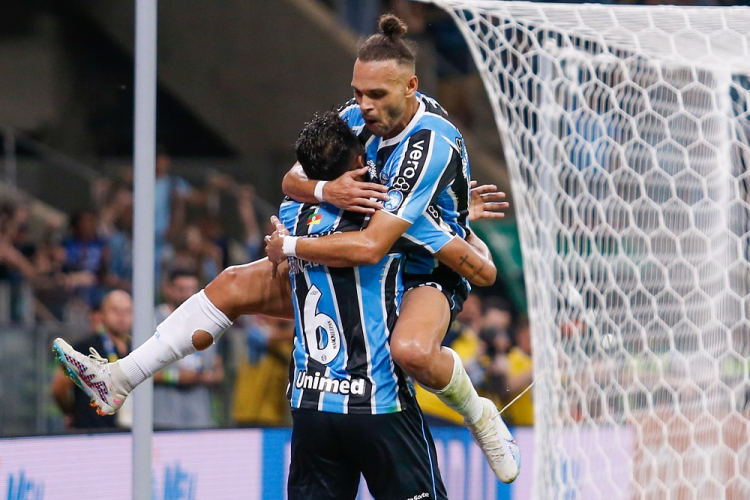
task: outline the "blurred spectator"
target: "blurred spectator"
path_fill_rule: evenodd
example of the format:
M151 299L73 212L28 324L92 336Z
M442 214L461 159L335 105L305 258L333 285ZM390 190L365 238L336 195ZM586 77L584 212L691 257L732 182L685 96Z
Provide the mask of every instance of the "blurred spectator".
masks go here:
M483 301L477 293L470 293L464 303L462 310L457 316L457 320L469 327L476 333L477 333L481 330L483 318Z
M73 345L74 349L87 353L91 347L103 357L112 363L130 352L130 336L133 314L131 297L126 291L116 290L107 294L102 301L100 312L94 306L90 318L92 333ZM62 368L58 367L52 382L52 394L63 413L66 427L74 429L101 429L118 427L116 416L99 416L90 405L89 397L75 385L73 381L65 375Z
M224 378L223 362L215 345L207 349L196 353L177 361L169 367L154 375L154 427L160 429L210 428L216 426L212 417L211 388L221 383ZM157 325L163 321L182 303L200 290L197 276L193 272L176 270L171 272L163 287L165 302L157 307L155 313L155 321Z
M483 316L481 329L487 328L491 327L509 333L513 322L513 315L510 304L498 297L489 297L484 299L483 304Z
M71 235L62 242L65 249L65 258L63 270L68 275L68 288L89 307L100 301L104 293L105 280L108 272L109 256L109 249L105 241L97 235L98 218L96 213L90 210L82 210L71 216Z
M69 296L68 281L67 276L63 271L66 255L65 249L60 243L60 236L54 232L50 231L39 245L34 255L33 262L37 273L34 286L37 302L37 311L43 319L50 321L62 321L66 315L66 307Z
M34 306L29 301L30 297L23 293L36 278L37 273L32 260L36 247L27 239L30 210L28 206L24 204L6 203L0 210L0 287L4 301L2 306L9 308L2 313L3 318L13 321L21 321L30 315L26 312Z
M189 201L198 203L197 193L187 181L180 177L169 173L172 161L165 148L160 146L157 152L155 167L155 176L154 195L155 207L154 226L157 245L164 245L169 236L182 227L184 222L178 218L184 217L184 212L174 210L178 208L182 208L184 204Z
M508 356L511 345L510 327L512 322L511 306L503 300L497 297L486 297L482 305L483 313L479 321L480 357L481 375L477 375L478 383L478 390L486 397L490 398L499 408L509 401L508 374L510 367Z
M172 255L166 254L165 262L169 262L169 267L173 269L189 269L195 271L201 284L206 284L213 280L220 272L222 268L222 250L212 242L204 237L200 229L194 225L187 225L180 236L176 238Z
M233 417L239 425L289 425L291 421L291 411L286 395L289 373L289 368L295 332L294 321L259 316L251 317L245 317L248 347L246 359L241 360L238 368L234 391L234 402Z
M219 271L229 266L230 262L229 254L230 250L230 240L226 232L222 219L219 214L206 213L198 220L197 225L204 240L212 244L218 252Z
M92 186L92 200L99 215L99 226L98 231L99 235L105 238L111 235L116 228L117 221L128 211L132 212L133 190L132 179L133 173L131 167L124 167L120 173L119 177L113 180L106 178L97 179Z
M511 348L508 354L508 371L507 380L509 391L509 402L529 386L533 379L533 368L530 329L528 319L524 316L519 319L515 331L515 341L517 345ZM534 422L532 389L524 395L505 411L515 425L532 426Z
M165 148L160 145L156 156L155 205L155 278L158 283L162 277L163 269L162 263L171 259L172 255L180 255L183 259L188 255L197 260L196 266L200 271L201 282L207 282L215 277L228 261L228 245L224 240L224 235L220 224L215 229L219 208L220 193L231 189L236 183L230 176L214 173L209 176L203 189L195 189L184 179L169 172L172 162ZM204 221L198 225L187 224L187 206L199 208L204 215ZM168 268L183 267L183 264L176 265L172 264ZM208 268L213 262L217 263L215 268Z
M254 187L250 185L241 185L234 191L237 199L238 210L242 224L244 241L243 242L244 248L247 253L248 262L264 257L263 236L260 231L258 220L254 205L255 193Z
M483 379L480 386L482 394L493 400L498 407L509 401L508 374L510 366L509 365L508 354L511 347L511 340L507 331L495 325L489 325L482 328L479 335L484 349L484 355L482 359L482 364L484 368Z
M132 284L133 260L133 216L132 195L123 205L109 233L108 240L108 246L110 250L110 258L109 273L107 279L107 283L109 287L127 290L131 290Z

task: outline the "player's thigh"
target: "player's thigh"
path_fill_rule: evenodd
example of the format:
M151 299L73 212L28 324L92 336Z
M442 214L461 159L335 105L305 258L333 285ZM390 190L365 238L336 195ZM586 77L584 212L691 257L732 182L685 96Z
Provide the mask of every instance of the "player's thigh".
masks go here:
M370 425L368 430L363 430L360 440L366 454L361 467L370 492L376 500L419 498L443 499L447 497L438 466L434 441L415 401L410 407L400 412L384 415L376 415L371 417L378 420L377 424Z
M288 272L288 266L284 262L275 272L274 264L265 258L248 264L229 267L207 286L205 292L212 303L233 320L238 316L244 314L262 314L275 317L290 319L294 318L293 304L291 294L291 285Z
M415 342L421 345L440 344L450 324L451 314L450 304L443 293L439 290L430 286L419 286L405 292L400 311L392 336L392 342L406 342L411 343Z
M311 410L292 410L293 424L291 451L291 461L287 491L289 500L306 500L310 499L331 500L352 500L356 498L359 484L360 472L346 450L341 444L340 429L340 420L347 416Z

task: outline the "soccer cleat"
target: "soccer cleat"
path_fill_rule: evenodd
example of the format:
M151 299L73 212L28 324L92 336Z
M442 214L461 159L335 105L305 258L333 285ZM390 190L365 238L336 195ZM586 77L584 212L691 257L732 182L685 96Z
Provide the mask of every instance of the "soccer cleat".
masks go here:
M482 416L478 422L473 425L467 424L474 440L482 450L491 468L500 481L504 483L511 483L517 478L520 472L520 451L508 428L494 404L488 398L481 398L484 408Z
M90 349L91 354L86 356L76 351L66 342L58 337L53 343L53 349L57 358L62 364L67 374L91 399L91 406L96 408L99 415L112 415L122 406L130 391L116 381L111 372L111 363L101 357L94 347Z

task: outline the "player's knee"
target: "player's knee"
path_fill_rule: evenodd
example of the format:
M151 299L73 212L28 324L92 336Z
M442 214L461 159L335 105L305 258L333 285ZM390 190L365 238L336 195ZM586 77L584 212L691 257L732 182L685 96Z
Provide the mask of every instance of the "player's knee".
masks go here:
M392 341L391 348L391 353L394 360L407 374L414 376L429 370L430 364L437 354L437 351L431 343L423 342L418 339L401 339L397 338Z
M232 266L223 270L212 282L208 287L212 287L216 286L221 289L223 294L235 293L239 289L241 278L241 273L238 266Z
M206 287L205 291L208 298L215 305L231 319L235 319L238 314L236 310L238 305L241 301L242 285L243 279L241 271L238 266L233 266L224 270Z

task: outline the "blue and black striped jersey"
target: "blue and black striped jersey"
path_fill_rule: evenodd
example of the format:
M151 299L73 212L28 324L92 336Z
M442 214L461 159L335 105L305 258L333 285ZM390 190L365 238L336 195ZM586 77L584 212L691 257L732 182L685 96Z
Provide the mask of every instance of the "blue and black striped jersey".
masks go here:
M468 211L470 196L470 170L468 157L462 136L456 127L448 120L446 112L434 99L418 93L418 111L404 130L393 138L385 139L375 136L367 129L358 104L353 98L339 110L340 115L358 136L366 149L370 180L389 186L389 199L384 205L384 210L412 223L425 212L434 218L444 220L460 237L466 237L468 225ZM409 254L406 265L406 272L416 274L429 274L438 264L434 258L426 253L415 252Z
M402 253L396 247L377 264L350 268L333 268L295 258L289 259L293 301L295 306L296 333L288 393L292 407L339 413L355 413L376 414L400 411L412 401L413 389L391 357L388 342L400 308L403 287L401 275L403 264ZM287 200L281 205L280 219L290 233L297 236L318 237L338 232L362 230L364 216L343 211L326 203L314 205ZM406 233L397 246L415 246L437 252L456 235L442 230L440 222L422 216Z

